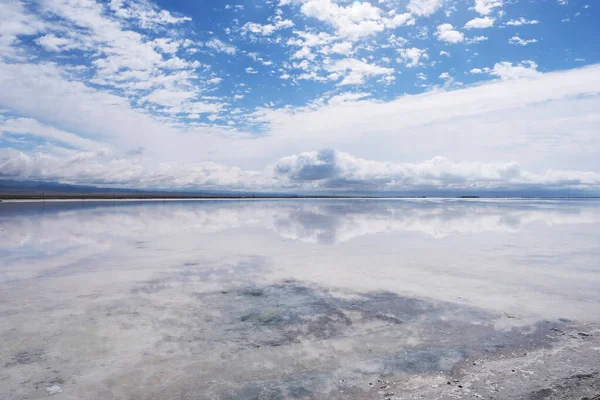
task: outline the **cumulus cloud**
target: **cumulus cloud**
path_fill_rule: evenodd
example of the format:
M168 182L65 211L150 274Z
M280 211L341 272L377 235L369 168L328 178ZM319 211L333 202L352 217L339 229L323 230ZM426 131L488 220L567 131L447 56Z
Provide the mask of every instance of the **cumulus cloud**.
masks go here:
M444 0L410 0L406 8L413 14L419 16L427 16L431 15L437 11L443 6Z
M327 71L331 73L331 79L336 80L343 75L343 79L339 85L362 84L367 77L382 75L388 75L394 72L394 68L383 67L375 64L371 64L361 60L352 58L347 58L335 61L335 62L325 67Z
M505 62L498 63L488 72L491 74L499 77L504 80L511 79L534 78L538 77L539 73L537 70L537 65L535 62L528 60L515 65L513 63Z
M428 187L460 188L495 187L509 185L545 184L558 185L586 185L597 186L600 182L600 174L592 173L574 173L562 171L549 171L541 175L532 174L522 170L517 163L497 164L469 163L465 162L456 163L442 157L437 157L419 164L401 163L388 163L372 161L356 158L349 154L332 150L323 150L316 152L309 152L282 158L274 166L276 177L285 177L285 182L299 183L310 182L311 186L317 185L323 188L371 188L376 190Z
M413 47L414 48L398 49L399 55L399 60L397 61L404 63L408 67L414 67L422 64L422 60L426 60L430 57L427 53L426 49L421 49Z
M450 43L458 43L464 41L464 35L462 32L455 30L451 24L446 23L438 26L437 29L436 35L440 41L444 41Z
M494 9L503 7L503 0L475 0L474 8L476 12L482 15L489 15Z
M183 127L167 123L136 109L121 97L67 80L55 65L0 64L0 108L10 107L14 112L104 143L111 147L128 149L143 145L147 150L147 155L161 161L178 160L189 162L200 159L253 168L263 168L262 160L274 160L284 154L293 154L310 149L324 147L342 148L367 159L412 160L426 159L441 154L457 160L473 160L474 155L485 155L485 159L507 160L516 159L530 168L534 165L550 168L596 169L597 157L592 150L600 146L598 135L592 135L598 120L598 66L553 73L538 73L531 63L500 65L495 69L495 76L505 78L502 82L489 83L445 93L434 92L413 96L400 96L389 101L375 99L334 105L311 105L307 107L274 107L258 110L250 116L249 123L262 125L264 135L249 134L238 129L188 124ZM350 72L339 65L340 74L345 75ZM412 143L410 150L405 145L408 140ZM530 78L522 81L511 78Z
M187 38L183 38L181 33L188 31L191 18L162 9L150 1L128 0L115 0L108 2L98 2L93 0L25 2L0 0L0 61L23 62L23 69L37 64L40 71L49 67L62 77L78 83L82 91L91 86L103 88L108 93L118 94L119 102L132 102L152 113L163 113L173 120L186 118L187 110L206 108L206 104L198 103L191 94L199 94L204 83L197 70L204 66L192 56L198 49L194 46L203 44ZM219 51L234 55L235 47L214 38L205 45ZM219 108L223 105L216 99L213 109Z
M591 172L550 170L538 175L525 171L516 163L453 162L440 156L420 163L399 163L379 162L357 158L347 153L329 149L284 157L261 171L249 171L208 162L187 164L173 162L156 165L146 165L138 158L113 158L106 152L74 152L68 155L57 156L43 153L29 154L13 150L0 150L0 178L46 180L70 183L96 184L102 186L119 186L143 188L180 189L208 189L283 190L343 191L350 190L400 191L455 189L466 189L472 191L479 189L517 189L532 187L592 189L597 190L600 185L600 174Z
M345 151L330 153L337 178L341 160L388 160L395 165L419 164L438 155L469 164L491 159L503 165L515 159L523 170L542 176L547 169L582 171L597 170L599 87L598 66L543 74L533 62L518 62L509 54L497 54L497 64L478 65L490 46L479 46L480 59L472 48L455 47L456 53L468 52L471 70L482 78L475 86L426 86L425 75L407 70L426 63L436 68L426 74L435 82L463 76L465 65L450 57L449 52L436 48L435 41L470 44L486 36L465 37L463 27L466 19L449 26L444 18L469 15L465 8L473 6L477 16L467 27L483 26L491 20L526 24L521 19L509 20L525 14L506 15L500 1L447 2L431 0L383 1L293 0L284 8L268 5L261 10L275 13L258 22L233 5L226 14L237 18L228 27L208 16L199 21L161 9L150 1L134 0L113 1L77 0L24 2L0 0L0 113L0 133L3 147L17 149L34 161L48 156L48 164L30 176L60 176L60 159L74 156L73 151L98 155L75 167L71 173L83 182L78 167L95 175L102 165L119 166L123 153L139 159L128 167L166 174L165 182L176 178L176 172L189 177L189 170L210 171L211 164L230 177L232 165L241 169L240 181L257 182L244 173L257 171L267 188L301 184L301 180L264 166L281 164L282 155L300 155L309 149L338 148ZM415 94L403 94L405 78L412 81ZM419 26L394 29L419 22ZM510 7L506 13L523 11ZM402 65L393 64L394 54ZM306 182L327 182L328 178Z
M503 62L497 63L491 68L487 67L481 68L474 68L470 70L470 74L489 74L500 78L503 80L511 80L518 79L535 78L540 76L540 74L537 70L537 65L534 61L526 60L516 64L508 62Z
M467 22L464 26L465 29L482 28L488 28L493 26L495 21L495 18L487 17L483 17L481 18L475 18Z
M253 171L243 171L238 168L228 167L210 162L183 164L176 162L149 165L142 162L137 158L125 158L113 157L105 151L93 152L71 152L58 155L45 153L28 154L10 149L0 149L0 178L40 180L62 182L74 184L93 184L104 187L108 186L146 188L182 189L187 188L252 188L257 191L266 186L272 187L272 183L265 180L267 176Z
M48 51L57 52L66 51L80 47L80 44L75 41L68 39L64 37L58 37L53 34L47 34L42 36L35 40L36 43L43 48Z
M305 16L316 18L335 27L338 35L353 40L357 40L363 37L370 36L383 31L389 28L395 28L399 26L414 24L414 20L410 13L385 15L381 9L368 2L354 2L346 7L331 0L308 0L301 7L301 11Z
M285 19L277 19L274 23L270 24L260 24L251 22L247 23L243 26L243 31L252 33L264 36L268 36L274 33L275 31L287 28L290 28L294 26L294 24L291 20Z
M173 55L166 58L157 50L156 43L135 30L126 28L135 25L145 29L161 29L190 21L189 17L177 17L148 3L128 1L115 1L110 3L107 10L104 4L89 0L79 1L48 1L39 3L40 8L39 13L51 18L54 23L45 25L53 31L38 39L36 43L48 50L57 51L76 49L96 55L91 63L95 72L94 83L132 90L141 89L135 85L142 81L147 85L152 83L152 78L158 77L158 71L183 70L190 71L198 66L197 62L187 61ZM180 77L182 84L189 83L189 75Z

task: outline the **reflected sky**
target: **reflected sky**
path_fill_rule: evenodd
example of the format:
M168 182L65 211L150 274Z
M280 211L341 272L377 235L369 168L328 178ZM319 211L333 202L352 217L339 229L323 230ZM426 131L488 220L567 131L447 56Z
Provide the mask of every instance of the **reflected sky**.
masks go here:
M284 399L294 393L327 393L338 378L368 379L376 375L449 371L464 359L508 347L543 345L539 334L561 319L595 324L600 318L600 202L589 200L320 200L2 203L0 207L0 296L2 359L8 360L0 376L6 383L2 398L32 396L57 377L79 398L134 396L138 398L171 398L149 382L168 366L178 372L168 376L166 387L192 391L200 388L181 385L178 375L216 382L201 392L222 398L262 393L268 385L236 385L231 382L275 379ZM448 342L440 347L437 329L445 330ZM150 362L157 370L142 372L136 367ZM236 367L222 370L222 363L235 362ZM31 377L31 383L22 384L24 374Z

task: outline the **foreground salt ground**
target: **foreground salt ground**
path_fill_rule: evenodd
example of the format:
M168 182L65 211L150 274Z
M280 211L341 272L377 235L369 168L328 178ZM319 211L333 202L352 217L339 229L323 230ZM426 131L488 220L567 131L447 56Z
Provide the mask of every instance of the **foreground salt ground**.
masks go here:
M406 398L591 399L600 394L598 308L598 207L595 203L518 205L474 202L400 203L294 202L257 204L186 204L82 207L62 206L41 212L27 209L0 215L3 231L0 309L0 398L13 399L303 399L402 399Z

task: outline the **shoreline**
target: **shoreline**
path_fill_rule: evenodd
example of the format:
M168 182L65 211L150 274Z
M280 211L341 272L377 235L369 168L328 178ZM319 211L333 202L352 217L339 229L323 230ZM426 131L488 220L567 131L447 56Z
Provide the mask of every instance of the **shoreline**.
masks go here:
M239 200L243 201L262 200L435 200L485 201L506 200L530 200L534 201L545 200L561 200L565 201L574 200L600 200L600 197L521 197L517 196L499 197L487 197L467 196L451 197L403 196L287 196L179 196L97 196L93 195L87 196L50 196L46 197L34 196L12 196L8 197L0 195L0 203L16 203L20 202L24 203L49 202L67 202L88 201L105 202L160 201L218 201Z

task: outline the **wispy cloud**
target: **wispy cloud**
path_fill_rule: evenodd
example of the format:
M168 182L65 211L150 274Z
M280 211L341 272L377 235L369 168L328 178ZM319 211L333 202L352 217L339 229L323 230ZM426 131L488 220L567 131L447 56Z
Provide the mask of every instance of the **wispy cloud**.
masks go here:
M383 188L424 183L420 172L436 157L445 157L436 170L446 170L450 181L437 180L431 185L444 188L452 179L476 185L501 184L482 173L460 177L453 172L459 167L497 169L518 164L521 177L502 181L508 185L543 184L570 185L547 171L575 171L574 185L595 185L585 171L599 172L595 150L600 144L597 132L600 91L597 84L598 64L578 68L595 60L593 45L571 46L572 42L587 43L578 31L567 37L558 37L558 21L549 17L559 11L582 27L593 26L595 9L569 3L527 7L499 0L476 0L466 3L441 0L375 1L302 0L266 2L256 9L232 5L212 8L186 7L168 1L157 4L149 0L125 0L102 2L95 0L0 0L0 143L6 176L108 184L193 186L279 188L369 187ZM297 163L304 163L316 172L329 153L334 179L298 180L307 173ZM566 53L565 60L542 56L548 45ZM286 164L291 173L276 173ZM401 180L398 170L412 178Z

